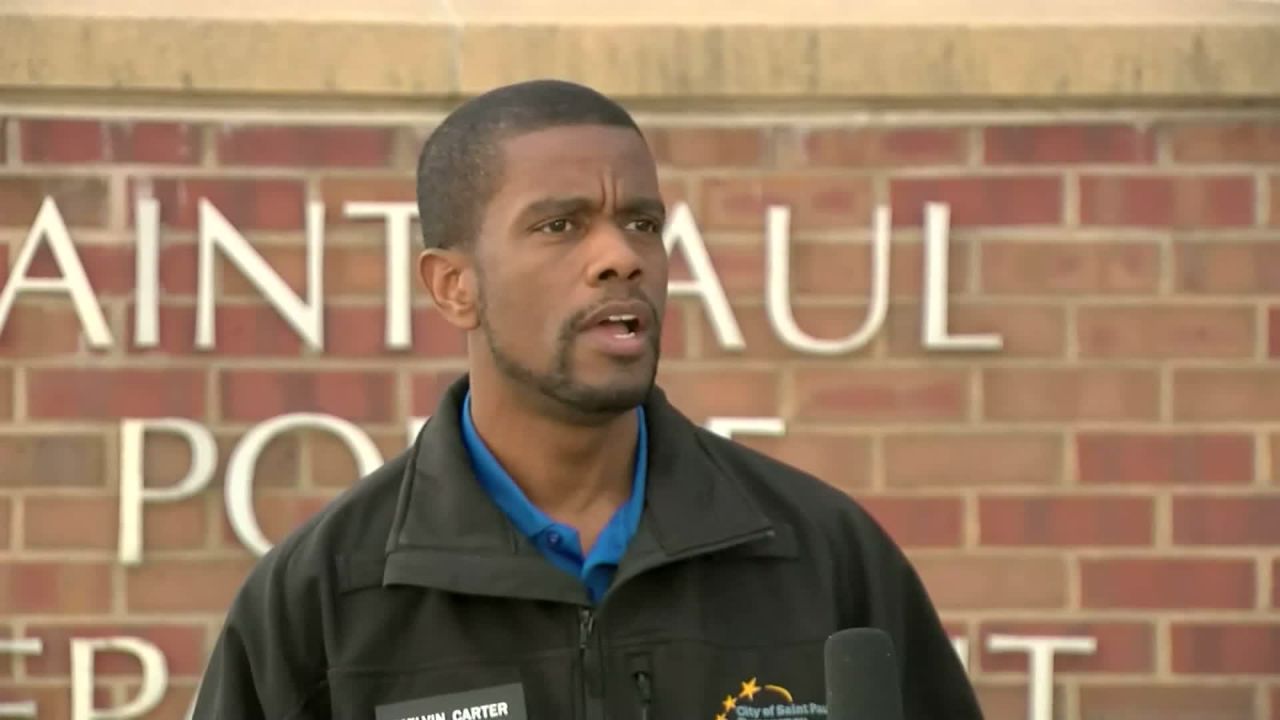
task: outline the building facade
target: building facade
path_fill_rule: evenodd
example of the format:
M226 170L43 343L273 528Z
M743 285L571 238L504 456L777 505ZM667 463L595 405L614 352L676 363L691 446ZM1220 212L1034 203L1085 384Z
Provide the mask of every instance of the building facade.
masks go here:
M908 551L938 604L993 720L1280 720L1280 6L1248 2L1071 4L1031 8L872 4L854 11L816 0L776 8L662 3L611 13L548 0L537 15L514 4L325 1L282 11L239 3L180 13L148 0L0 9L0 261L0 648L0 699L14 717L91 718L90 708L133 707L131 718L182 719L227 604L256 556L368 469L400 449L463 365L464 340L435 317L410 274L417 241L413 169L421 140L460 97L531 76L580 80L622 100L645 126L674 214L667 234L674 268L660 382L692 418L816 474L862 501Z

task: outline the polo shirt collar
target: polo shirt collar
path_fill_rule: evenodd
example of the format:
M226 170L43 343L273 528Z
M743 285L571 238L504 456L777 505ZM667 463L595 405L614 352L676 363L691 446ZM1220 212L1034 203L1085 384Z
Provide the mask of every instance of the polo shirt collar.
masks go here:
M526 538L534 538L554 526L555 521L530 501L493 454L476 430L471 413L471 394L466 392L460 412L462 439L469 456L477 482ZM628 541L638 526L644 503L646 481L648 473L648 434L643 406L636 409L639 418L631 493L627 501L605 527L594 549L584 549L585 560L614 565L619 561Z

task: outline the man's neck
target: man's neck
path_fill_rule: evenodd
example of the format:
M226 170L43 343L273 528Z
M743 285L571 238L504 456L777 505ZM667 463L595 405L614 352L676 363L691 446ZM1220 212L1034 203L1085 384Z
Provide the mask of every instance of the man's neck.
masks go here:
M593 525L602 525L617 507L625 503L631 492L637 433L637 413L629 412L591 424L571 423L553 416L514 394L495 388L477 387L473 384L471 394L471 417L477 432L489 449L531 502L557 521L577 526L588 535Z

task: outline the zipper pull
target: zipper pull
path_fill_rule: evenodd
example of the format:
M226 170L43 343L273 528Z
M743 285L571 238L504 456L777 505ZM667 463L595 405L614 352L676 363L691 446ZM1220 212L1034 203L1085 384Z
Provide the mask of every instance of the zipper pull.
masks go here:
M634 676L640 704L640 720L649 720L649 711L652 700L652 693L651 680L648 672L642 671L637 671Z
M590 637L594 624L594 615L590 609L586 608L579 608L580 633L579 635L580 649L585 651L588 646Z

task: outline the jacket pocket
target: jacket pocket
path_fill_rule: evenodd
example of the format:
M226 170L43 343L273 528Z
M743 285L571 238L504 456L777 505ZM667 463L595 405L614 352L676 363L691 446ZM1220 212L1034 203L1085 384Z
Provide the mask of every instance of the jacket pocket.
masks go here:
M826 717L823 654L825 637L765 646L720 646L698 641L667 641L650 648L634 648L619 651L612 671L611 716L621 720L654 720L672 718L711 720L749 720L768 717L813 720Z

